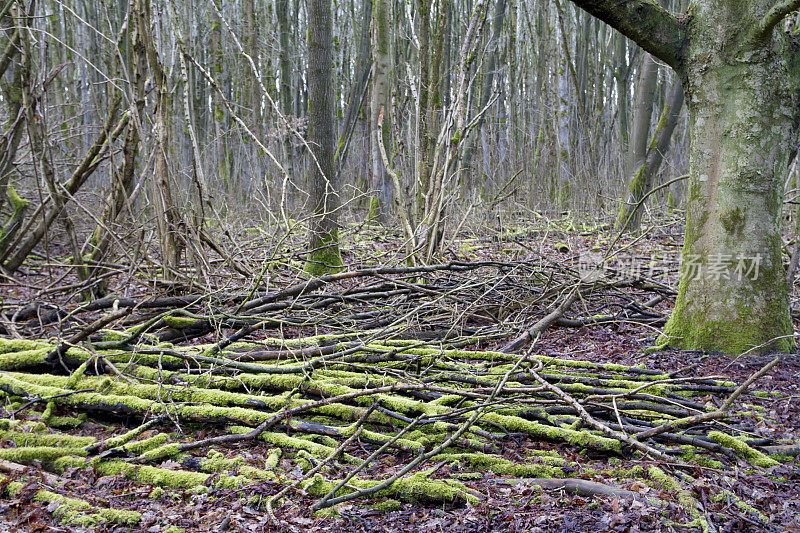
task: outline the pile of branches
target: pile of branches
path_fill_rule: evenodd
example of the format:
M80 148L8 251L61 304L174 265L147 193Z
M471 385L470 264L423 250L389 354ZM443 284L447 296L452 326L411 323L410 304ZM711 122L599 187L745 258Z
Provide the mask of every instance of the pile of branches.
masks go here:
M237 293L221 289L213 292L175 296L131 298L107 297L68 309L49 303L36 302L17 309L6 309L0 318L5 334L18 338L40 338L45 335L68 336L72 333L95 334L87 319L100 311L114 310L102 328L119 318L118 311L131 313L120 323L127 328L137 327L137 342L146 332L148 338L161 342L181 343L203 338L243 339L260 330L284 330L291 328L362 333L368 329L380 337L437 339L437 333L446 337L465 336L487 339L500 338L528 330L528 325L543 320L534 331L540 331L553 324L572 327L618 321L626 321L657 325L665 319L654 307L674 292L669 287L650 280L627 278L582 282L579 272L568 264L559 264L542 257L539 262L462 262L416 267L388 267L350 271L286 283L284 288L273 291L258 289ZM565 314L577 301L583 306L576 316L568 319ZM271 286L261 273L253 287ZM525 343L519 343L503 351L515 351Z
M64 489L68 484L61 475L68 469L89 469L171 489L214 490L270 485L256 501L270 514L298 491L316 498L313 509L321 511L348 500L370 498L461 503L481 498L462 480L485 470L579 492L639 499L640 494L584 480L593 474L550 446L508 456L509 443L546 442L596 455L647 459L646 465L626 472L677 494L687 512L705 525L702 505L680 486L699 465L724 471L743 460L759 468L778 464L755 447L768 442L747 441L748 429L731 419L736 399L775 364L775 360L739 386L719 376L680 376L642 367L547 357L536 352L536 335L551 324L611 320L657 321L662 317L648 304L635 303L630 289L662 299L664 288L634 280L582 283L569 268L552 268L546 273L521 263L455 263L435 266L344 272L304 281L273 291L234 295L195 295L145 299L103 299L70 309L25 307L5 319L7 331L18 338L0 339L0 388L5 412L0 420L0 471L6 471L4 491L13 495L25 486L11 479L24 474L24 464L40 464L49 472L48 485ZM87 524L107 521L134 525L141 517L134 511L101 507L43 488L37 498L51 502L64 521ZM125 421L132 428L104 438L72 434L87 420ZM266 442L272 450L256 464L237 455L241 442ZM374 477L375 462L389 454L399 461L390 476ZM47 341L25 337L58 324L62 337ZM516 338L495 351L479 348L514 334ZM212 428L212 436L201 438L192 430ZM598 315L598 309L616 306L615 314ZM570 308L581 308L582 315L564 318Z

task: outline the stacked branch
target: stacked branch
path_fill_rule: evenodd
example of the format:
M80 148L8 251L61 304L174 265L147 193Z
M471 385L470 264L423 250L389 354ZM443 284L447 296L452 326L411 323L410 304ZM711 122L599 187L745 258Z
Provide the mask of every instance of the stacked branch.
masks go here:
M720 376L674 377L654 369L549 357L528 349L523 355L477 348L509 334L515 322L579 320L618 295L621 320L651 309L621 292L638 282L582 283L567 269L537 272L530 265L505 263L453 264L425 267L345 272L290 285L280 291L247 295L201 295L152 299L105 299L55 313L66 340L0 339L0 388L6 412L0 423L0 460L15 464L39 464L56 477L68 468L93 468L103 475L119 474L135 481L175 489L220 490L269 483L272 496L261 502L268 510L287 503L296 491L316 497L318 510L358 497L458 503L480 498L458 479L488 469L498 475L529 478L546 486L561 482L579 492L598 489L584 481L598 471L575 463L558 452L571 448L602 456L615 456L664 463L680 467L689 464L724 470L743 460L762 468L776 462L747 443L732 406L750 383L738 387ZM75 437L69 433L89 420L134 423L134 430L107 438ZM256 464L228 450L238 442L265 443L273 451ZM398 470L389 478L377 479L368 474L376 460L394 457ZM680 484L654 465L638 470L638 476L662 486L666 475L679 491ZM27 311L16 316L34 331L50 319ZM525 456L508 450L523 442L548 443L526 447ZM80 329L70 325L79 317L96 319ZM90 505L82 508L96 520L104 515ZM525 297L523 279L539 289ZM193 436L199 428L213 430L207 439ZM698 514L695 505L681 495L688 511ZM489 319L502 309L507 323ZM532 336L533 327L516 327ZM286 474L301 469L299 479Z

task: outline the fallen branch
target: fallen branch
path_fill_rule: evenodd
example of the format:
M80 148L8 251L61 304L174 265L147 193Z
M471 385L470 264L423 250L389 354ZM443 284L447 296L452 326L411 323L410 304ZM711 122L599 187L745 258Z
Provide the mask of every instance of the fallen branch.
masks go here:
M505 353L512 353L517 351L531 342L537 335L545 330L563 316L565 312L569 309L580 296L579 287L574 287L565 300L552 312L543 318L515 339L503 346L499 351Z

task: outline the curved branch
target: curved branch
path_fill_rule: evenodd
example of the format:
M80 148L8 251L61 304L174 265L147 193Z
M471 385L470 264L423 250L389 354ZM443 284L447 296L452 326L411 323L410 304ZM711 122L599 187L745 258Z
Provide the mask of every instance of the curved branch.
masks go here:
M800 0L783 0L771 8L765 15L756 25L754 29L754 37L758 40L767 38L777 24L784 19L787 15L793 11L800 9Z
M646 51L665 62L674 69L680 72L682 60L682 51L685 38L685 31L676 17L652 0L570 0L578 7L603 21L637 43ZM791 0L793 4L800 0Z

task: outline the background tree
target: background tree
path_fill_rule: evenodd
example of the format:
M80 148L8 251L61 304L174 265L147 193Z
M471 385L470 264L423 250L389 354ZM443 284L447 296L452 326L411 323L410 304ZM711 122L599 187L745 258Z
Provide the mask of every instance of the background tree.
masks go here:
M335 169L335 158L336 142L334 120L335 103L333 82L332 53L333 46L331 5L330 0L310 0L308 7L308 75L309 149L312 155L308 173L309 199L312 210L312 217L310 221L310 240L308 256L305 268L306 272L317 275L339 269L342 265L338 233L338 213L341 204Z
M785 164L779 130L792 120L791 80L764 82L731 66L731 72L766 90L757 98L712 74L733 64L767 65L776 73L789 72L786 26L775 22L795 4L763 1L740 8L721 0L697 2L688 14L677 18L682 2L563 2L536 0L527 3L451 0L361 3L338 0L329 4L333 47L323 61L307 37L320 29L307 3L299 1L150 0L149 46L139 48L134 20L143 0L108 5L90 1L74 7L55 0L16 1L28 24L31 50L29 99L42 113L42 129L26 124L34 117L19 91L21 35L7 15L0 60L4 159L0 161L1 216L0 261L8 271L18 271L32 254L48 255L55 244L78 256L92 275L83 284L93 284L119 264L155 263L182 283L211 286L209 257L221 250L227 265L243 248L240 240L219 232L248 225L280 240L288 228L310 242L364 231L371 198L378 198L386 228L401 227L405 245L397 247L397 260L440 261L454 238L479 233L487 224L513 234L526 219L546 220L557 228L597 227L630 219L629 227L653 224L644 204L690 206L687 257L702 257L703 269L728 259L728 270L754 269L744 256L760 257L758 282L685 281L677 310L667 332L693 346L716 346L677 317L739 317L734 308L749 309L761 332L728 349L734 351L788 333L785 296L766 301L744 293L781 294L777 232ZM737 114L757 119L716 119L708 108L739 105L729 93L759 104L781 120L767 123L755 109L739 107ZM707 71L698 66L706 36L734 44L711 54ZM659 61L675 68L689 102L689 114L678 114L681 93ZM688 173L689 120L695 136L691 182L673 180ZM729 293L743 296L711 314L693 307L717 305ZM320 90L319 64L332 71L328 89ZM332 174L325 153L341 139ZM770 28L748 41L745 34L758 23ZM725 143L747 149L733 160ZM773 133L755 142L756 126ZM620 34L579 7L609 20ZM64 228L65 212L73 226L74 240ZM718 138L711 138L710 122L722 129ZM43 153L55 172L43 173ZM116 118L107 113L121 97ZM723 153L717 165L707 153ZM718 29L735 19L735 30ZM167 186L171 200L162 206Z

